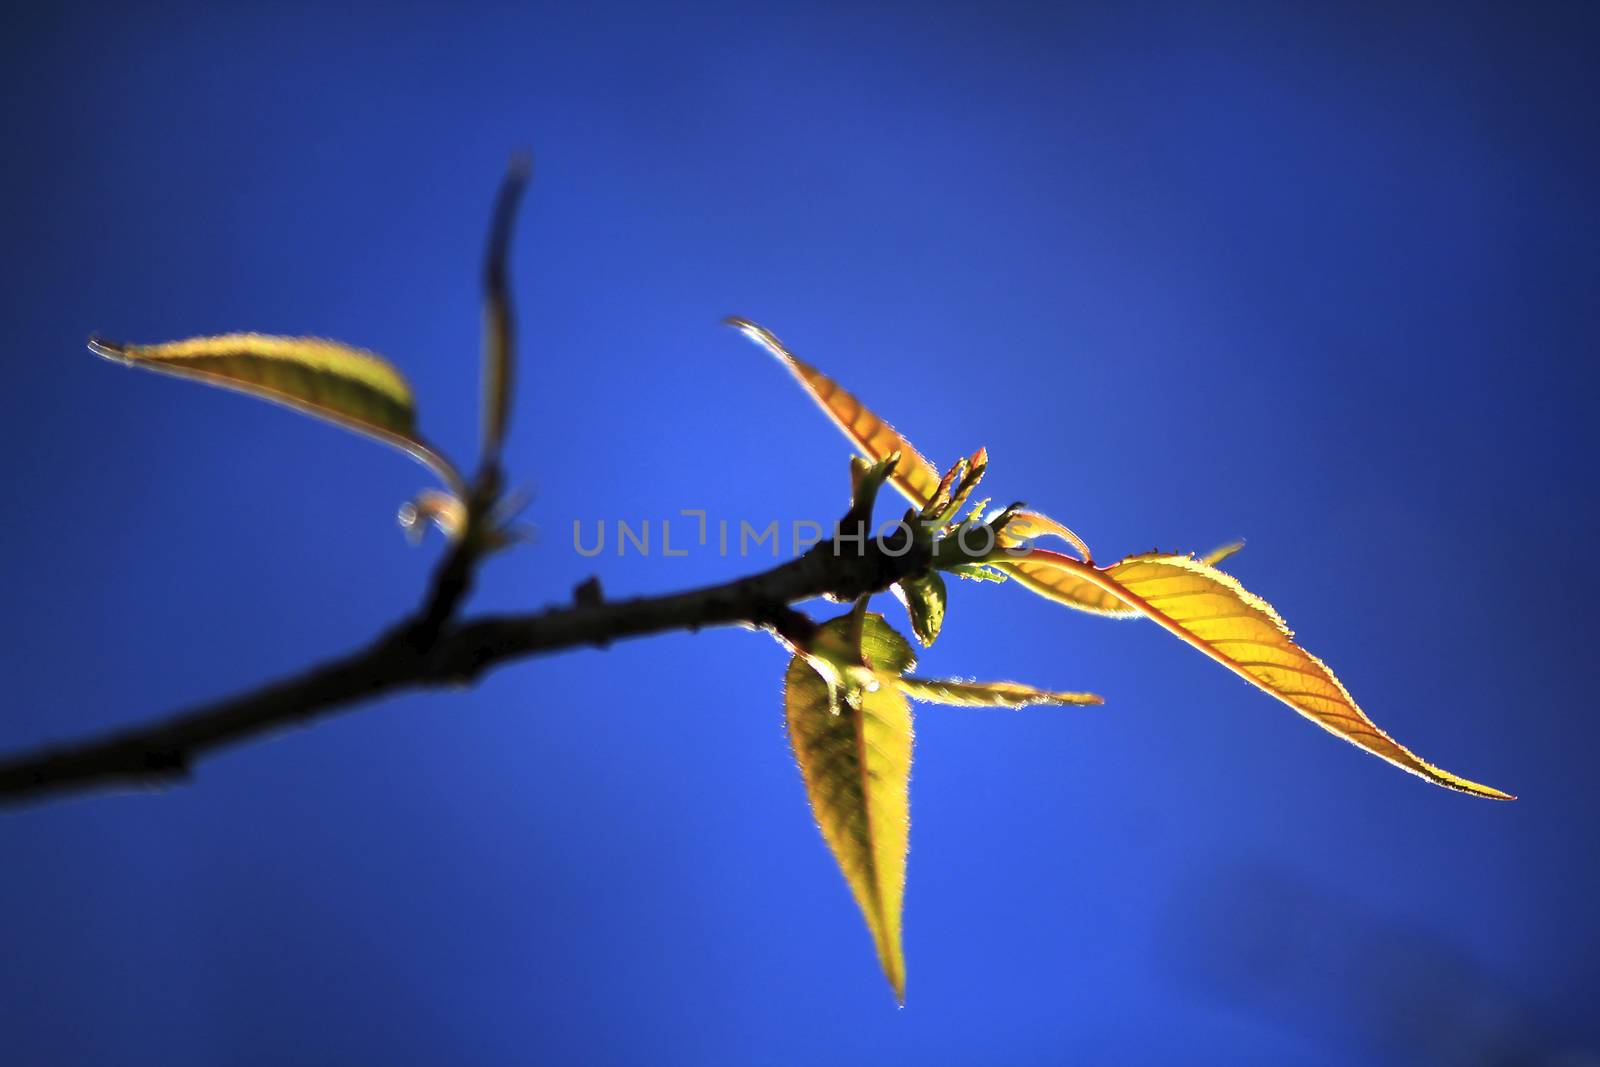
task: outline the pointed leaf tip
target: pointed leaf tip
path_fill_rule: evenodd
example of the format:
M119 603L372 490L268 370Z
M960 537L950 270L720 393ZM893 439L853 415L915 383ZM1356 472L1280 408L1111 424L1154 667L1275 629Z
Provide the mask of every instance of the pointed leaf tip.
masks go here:
M1031 576L1035 568L1059 571L1158 623L1176 636L1326 730L1408 772L1444 787L1490 799L1511 800L1512 794L1457 776L1424 760L1376 726L1324 662L1296 644L1285 621L1266 601L1244 589L1235 578L1187 555L1151 554L1130 557L1103 569L1055 553L1036 549L1012 567L1025 568L1017 577Z
M739 316L728 316L723 323L735 328L777 358L838 427L867 458L877 461L897 451L902 455L891 480L892 484L919 509L927 504L936 491L940 481L939 471L892 427L874 414L835 381L789 351L773 333L752 321Z
M90 335L87 340L87 347L91 352L104 358L119 361L126 361L127 357L123 353L122 346L96 335Z
M1245 542L1242 538L1220 546L1200 558L1207 565L1213 566L1225 560L1241 550L1245 547Z
M434 470L458 494L465 491L455 468L417 434L415 405L410 386L394 366L371 352L320 338L238 333L149 345L124 344L95 336L88 339L89 350L105 358L254 396L311 415L401 449Z
M818 827L841 869L871 933L882 968L899 1003L904 1001L905 973L901 927L909 827L909 777L912 755L912 717L906 698L894 684L861 691L857 705L837 707L831 699L829 683L800 655L790 661L785 677L785 709L790 738ZM836 639L848 641L856 625L861 625L856 662L895 673L910 661L911 649L877 614L847 616L825 623L823 629Z

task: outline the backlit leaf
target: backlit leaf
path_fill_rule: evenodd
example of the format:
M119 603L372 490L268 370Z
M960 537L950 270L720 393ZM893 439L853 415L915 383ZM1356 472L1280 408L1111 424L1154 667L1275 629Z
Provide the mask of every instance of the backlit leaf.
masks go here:
M947 568L948 572L957 575L963 579L984 582L1004 583L1009 579L1007 574L988 566L976 564L958 564Z
M851 612L820 627L808 646L798 652L827 683L836 703L857 704L864 688L878 685L880 677L897 677L916 666L915 653L910 643L879 614L866 611L867 597L857 601Z
M465 493L457 470L418 435L411 387L392 365L371 353L323 339L283 337L241 333L150 345L129 345L91 338L89 349L108 359L199 381L266 399L326 420L399 448L435 470L459 496Z
M1093 693L1049 691L1014 682L973 682L905 677L895 683L908 697L924 702L958 706L1019 708L1037 705L1088 706L1104 704L1103 698Z
M901 924L909 833L909 776L912 753L912 718L905 696L890 683L860 693L859 707L836 707L831 700L828 683L799 655L790 660L785 679L785 708L790 737L815 818L865 918L883 968L897 999L903 1002L905 977ZM846 620L835 620L825 626L849 625Z
M1207 655L1333 733L1403 769L1445 787L1496 799L1513 799L1506 793L1456 776L1421 759L1376 726L1322 661L1299 647L1282 618L1265 601L1245 590L1236 580L1200 560L1178 555L1137 555L1103 569L1045 550L1033 550L1027 559L1008 566L1028 568L1017 576L1053 569L1092 586L1143 614Z
M924 527L940 529L947 533L960 522L956 517L986 472L988 461L986 448L980 446L973 456L959 460L945 473L935 493L926 504L921 507L919 517Z
M938 572L929 572L923 575L906 579L894 585L893 592L906 608L913 632L922 645L931 646L942 627L946 609L947 591L944 583Z
M949 468L942 477L934 493L921 510L921 517L926 521L937 523L943 521L943 512L951 505L951 494L957 483L964 475L967 469L968 461L963 457Z
M1074 573L1024 558L1011 559L996 559L992 565L1011 576L1020 584L1040 595L1078 610L1105 617L1130 619L1140 617L1140 612L1106 590Z
M1143 617L1143 613L1107 592L1099 586L1073 573L1049 566L1018 559L996 564L1012 575L1019 583L1040 595L1078 610L1108 618L1131 619ZM1219 547L1201 558L1205 564L1214 565L1243 548L1244 542L1237 541ZM1031 523L1045 517L1028 512L1018 514L1012 525L1026 521Z
M1238 552L1244 547L1244 540L1238 540L1218 547L1200 558L1207 565L1214 566Z
M875 671L897 676L914 668L916 664L916 654L912 645L879 614L874 612L866 612L863 619L860 650L864 664Z
M1063 539L1073 546L1083 560L1092 562L1092 554L1082 539L1074 532L1056 520L1037 512L1026 510L1017 510L1003 532L1002 541L1009 544L1018 544L1026 540L1051 536Z
M1447 787L1486 797L1509 799L1509 794L1460 778L1422 760L1373 724L1323 662L1296 646L1277 612L1211 565L1239 550L1240 542L1223 546L1199 561L1189 556L1155 554L1130 558L1109 568L1096 568L1086 545L1072 531L1040 514L1018 510L1010 518L1033 528L1019 538L1000 537L1000 550L986 561L992 572L964 564L944 568L968 578L1004 573L1046 598L1104 617L1131 618L1145 615L1326 729L1408 771ZM792 356L770 333L744 319L728 320L780 359L864 454L875 459L899 450L903 457L894 484L920 509L939 492L940 475L907 441L831 379ZM1047 550L1024 548L1027 537L1049 535L1064 537L1082 554L1082 561Z
M941 480L938 470L889 424L880 419L832 379L790 353L772 333L751 321L731 316L726 321L778 358L836 424L867 458L878 461L897 451L902 455L891 480L897 489L919 508L926 504L936 492Z

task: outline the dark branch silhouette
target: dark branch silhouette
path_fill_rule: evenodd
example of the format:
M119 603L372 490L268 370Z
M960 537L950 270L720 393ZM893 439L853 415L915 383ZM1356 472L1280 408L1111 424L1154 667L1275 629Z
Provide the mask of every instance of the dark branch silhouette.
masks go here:
M501 663L524 657L664 632L730 625L768 630L793 647L808 644L816 625L792 604L821 596L842 602L889 588L893 583L930 565L927 556L915 550L896 552L867 537L864 543L823 541L801 557L747 578L674 594L614 601L603 600L593 579L578 588L573 604L527 615L487 616L452 622L455 609L469 588L478 555L465 538L442 559L420 611L356 652L242 695L192 709L156 722L83 742L45 749L0 762L0 806L13 806L64 792L110 787L164 786L185 780L193 763L215 751L400 690L467 683Z
M840 527L858 534L814 545L805 555L757 575L677 594L607 602L594 578L577 588L572 605L529 615L457 619L483 559L515 539L506 528L500 448L509 414L509 384L514 373L516 341L506 262L518 203L532 171L529 160L517 159L505 177L493 210L482 278L484 303L484 450L470 485L450 462L422 444L409 422L386 422L382 413L401 401L380 395L373 410L299 398L258 365L240 380L217 371L215 365L156 367L259 394L397 445L428 462L452 488L450 515L434 517L452 540L417 611L354 653L241 695L186 711L157 722L0 761L0 806L12 806L63 792L117 786L160 786L183 780L197 760L220 749L399 690L466 683L507 660L667 631L735 624L770 631L793 650L808 648L818 625L791 605L820 596L848 602L930 568L935 549L910 537L889 543L861 536L878 487L895 468L892 459L880 465L878 480L857 493ZM952 540L937 553L950 566L979 558ZM114 359L132 361L130 348L91 340L90 349Z

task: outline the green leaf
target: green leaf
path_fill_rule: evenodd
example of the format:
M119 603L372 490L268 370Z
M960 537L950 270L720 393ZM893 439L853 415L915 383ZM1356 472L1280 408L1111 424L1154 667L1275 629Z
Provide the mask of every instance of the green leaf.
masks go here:
M870 462L858 456L852 455L850 459L850 473L851 497L853 503L859 496L864 478L873 466Z
M916 663L916 654L911 644L878 613L869 612L863 617L860 648L863 664L878 673L898 676L914 668Z
M903 580L893 586L893 591L906 608L913 632L922 645L931 646L941 630L946 610L947 593L944 581L936 571L930 571L925 574Z
M955 574L964 579L985 582L1003 583L1008 580L1009 575L980 564L965 563L951 566L947 568L948 572Z
M905 677L895 683L909 697L924 702L957 706L1019 708L1037 705L1076 706L1103 705L1103 698L1093 693L1043 690L1020 683L1002 681L985 683Z
M791 742L819 829L833 854L866 920L883 970L899 1002L904 1002L905 972L901 931L904 887L909 836L909 780L913 739L912 718L906 698L890 683L862 690L858 707L834 705L828 684L801 655L790 660L785 679L785 710ZM884 623L878 637L880 655L891 651L883 633L894 634ZM840 634L850 623L843 618L824 625Z
M411 388L395 367L372 353L327 340L240 333L149 345L131 345L90 338L89 349L108 359L214 385L272 401L395 446L432 468L459 495L464 495L463 481L453 466L419 436Z
M853 461L851 465L852 483L852 504L845 520L847 527L857 523L870 526L878 493L885 481L891 477L900 459L899 452L891 454L863 468Z

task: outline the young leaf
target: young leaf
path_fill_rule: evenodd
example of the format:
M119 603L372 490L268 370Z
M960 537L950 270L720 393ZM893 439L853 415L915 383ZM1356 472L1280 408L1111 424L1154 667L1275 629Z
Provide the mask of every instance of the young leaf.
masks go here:
M1078 610L1108 618L1131 619L1143 617L1142 613L1093 583L1073 573L1021 559L995 562L1025 587L1040 595ZM1214 565L1239 551L1245 543L1236 541L1219 547L1201 558L1205 564ZM1012 525L1041 518L1034 513L1019 513Z
M862 485L868 473L872 470L873 464L864 458L857 456L850 456L850 473L851 497L853 502L859 499Z
M1008 579L1008 574L985 565L966 563L947 567L948 572L955 574L964 579L983 582L1005 583Z
M1097 585L1071 572L1025 558L995 559L991 564L1035 593L1078 610L1104 617L1128 619L1140 617L1140 612Z
M866 611L866 597L857 601L851 611L821 627L808 646L798 652L827 683L836 703L842 702L855 706L863 689L876 686L882 677L895 678L916 666L915 654L909 642L888 624L881 614Z
M1016 511L1011 518L1045 520L1053 534L1067 538L1083 555L1083 561L1037 548L1020 557L999 553L985 562L1042 595L1080 610L1110 617L1148 616L1202 651L1334 733L1408 771L1444 786L1481 796L1510 799L1509 794L1458 777L1425 762L1376 727L1322 662L1294 645L1281 619L1265 602L1244 591L1235 580L1209 566L1238 550L1238 544L1222 546L1203 561L1176 555L1133 557L1106 569L1093 566L1087 547L1071 531L1035 513ZM865 455L876 458L895 450L921 460L911 445L830 379L790 355L770 333L744 320L728 320L780 358ZM1154 581L1147 575L1178 576L1205 587L1172 594L1223 604L1216 614L1187 615L1184 608L1169 607L1165 596L1146 600L1118 576L1133 582L1125 568L1133 567L1140 581ZM940 486L937 471L923 459L921 463L902 461L894 483L918 508L926 505ZM972 579L987 572L965 564L946 568Z
M945 615L947 595L945 584L937 571L931 571L923 575L902 580L893 586L893 592L906 608L913 632L922 645L930 646L938 636Z
M881 966L899 1002L904 1002L905 973L901 934L901 922L909 833L909 776L912 753L912 718L906 699L894 685L884 684L862 692L858 708L844 707L836 714L827 683L800 655L790 660L785 679L785 708L790 737L817 824L848 883L874 939ZM843 619L825 625L838 628Z
M985 683L905 677L894 683L909 697L924 702L957 706L1019 708L1037 705L1090 706L1104 704L1103 698L1093 693L1049 691L1019 683L1002 681Z
M901 460L901 453L891 451L889 455L859 469L852 463L852 504L845 523L859 522L870 526L877 496L884 482L892 477Z
M867 458L878 461L897 451L902 455L891 480L897 489L919 508L926 504L936 492L941 480L938 470L891 426L876 416L832 379L790 353L774 335L759 325L740 317L730 317L723 321L739 330L782 362L835 423Z
M242 333L150 345L131 345L90 338L89 349L108 359L214 385L269 400L398 447L434 470L459 495L464 495L464 484L453 466L418 435L411 387L392 365L371 353L323 339L282 337Z
M526 157L519 157L513 161L499 191L493 213L483 275L484 304L483 375L483 447L486 458L496 459L507 428L515 358L515 326L507 279L507 261L512 230L519 201L531 174L531 163Z
M1213 566L1232 556L1243 548L1245 543L1243 540L1237 540L1218 547L1200 558L1206 565Z
M863 616L860 643L860 649L863 664L877 673L898 676L914 668L916 664L916 654L911 644L878 613L868 612Z
M1015 545L1034 538L1053 536L1065 540L1076 549L1084 561L1092 563L1092 554L1082 539L1070 529L1057 521L1040 513L1028 510L1018 510L1003 531L1001 539L1004 543Z
M983 477L987 469L988 459L986 448L981 446L967 461L961 478L938 516L934 517L934 521L940 525L946 525L954 522L957 515Z
M1029 568L1017 576L1051 568L1092 586L1154 620L1175 635L1325 729L1407 771L1448 788L1494 799L1513 799L1508 793L1456 776L1421 759L1376 726L1322 661L1296 645L1284 620L1267 602L1245 590L1235 579L1199 560L1177 555L1135 555L1103 570L1047 550L1033 550L1026 559L1009 566Z

